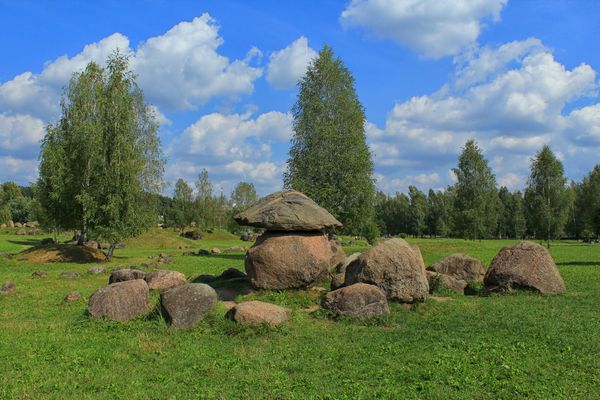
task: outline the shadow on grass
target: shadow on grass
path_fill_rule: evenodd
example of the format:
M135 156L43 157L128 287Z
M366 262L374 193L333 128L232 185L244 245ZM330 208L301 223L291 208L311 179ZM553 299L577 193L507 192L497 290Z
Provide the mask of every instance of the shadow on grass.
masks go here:
M198 256L201 257L214 258L218 258L226 260L230 260L243 261L246 255L242 254L210 254L212 255Z
M8 243L19 245L23 245L34 246L40 244L41 239L25 239L21 240L7 240Z
M568 261L566 262L561 262L555 264L558 266L600 266L600 262L588 261Z

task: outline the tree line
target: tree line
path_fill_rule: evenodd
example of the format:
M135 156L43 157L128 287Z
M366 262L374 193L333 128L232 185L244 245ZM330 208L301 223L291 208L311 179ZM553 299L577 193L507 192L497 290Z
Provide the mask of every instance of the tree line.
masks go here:
M551 239L568 238L589 240L600 237L600 165L596 166L581 182L567 182L561 162L548 146L544 146L531 160L529 177L524 191L517 190L512 192L505 187L498 188L495 177L476 142L470 139L464 146L456 167L453 171L457 179L456 183L443 190L430 189L425 193L410 185L408 194L400 193L390 196L378 191L375 200L375 216L377 225L383 234L476 239L509 238L513 239L534 238L545 240L549 247Z

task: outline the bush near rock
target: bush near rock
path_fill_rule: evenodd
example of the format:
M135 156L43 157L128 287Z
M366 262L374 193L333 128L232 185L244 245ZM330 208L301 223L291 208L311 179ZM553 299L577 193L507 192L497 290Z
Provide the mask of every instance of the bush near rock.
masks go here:
M428 295L429 287L421 254L418 247L412 247L402 239L395 238L383 242L373 247L361 255L347 267L344 286L348 286L361 282L376 285L386 293L386 298L408 303L424 300Z
M150 289L155 290L161 291L170 289L188 283L185 275L177 271L157 269L146 274L145 279Z
M245 260L245 269L251 283L255 288L268 289L278 289L307 288L323 280L327 275L330 267L331 253L330 246L326 236L319 232L267 232L258 238L255 244L248 250Z
M145 279L146 273L140 270L131 268L127 268L123 269L113 270L109 278L109 284L120 282L128 281L132 280ZM101 268L100 266L95 268ZM99 273L98 271L93 273Z
M502 248L493 260L484 278L484 292L504 292L513 289L527 289L546 294L560 294L566 291L564 282L554 261L544 246L531 242L525 241L516 245Z
M347 316L360 319L367 319L390 313L385 293L375 285L361 283L357 283L352 285L335 290L326 294L321 301L321 306L326 309L332 312L337 316Z
M200 320L213 308L217 301L217 294L213 288L205 284L198 284L192 283L176 287L162 293L160 297L161 308L164 316L172 327L180 329L191 328L197 325Z
M347 266L356 260L362 253L354 253L347 257L336 265L331 283L331 290L335 290L340 288L344 286L345 277Z
M149 290L148 286L144 280L138 279L122 282L114 283L98 290L90 298L88 304L88 313L93 318L98 318L102 317L116 321L127 321L144 314L148 312L149 304Z
M253 326L267 324L267 325L276 326L286 322L289 318L289 310L285 308L272 304L259 301L249 301L238 304L227 312L226 317L233 321L242 325L248 325Z
M429 284L430 292L431 293L442 290L448 290L456 292L458 294L464 294L468 284L465 280L457 279L453 276L448 275L439 273L432 271L427 270L426 272Z
M451 276L458 280L463 280L469 282L482 282L486 271L483 264L481 261L463 254L457 253L449 256L433 264L427 268L428 270L442 274Z

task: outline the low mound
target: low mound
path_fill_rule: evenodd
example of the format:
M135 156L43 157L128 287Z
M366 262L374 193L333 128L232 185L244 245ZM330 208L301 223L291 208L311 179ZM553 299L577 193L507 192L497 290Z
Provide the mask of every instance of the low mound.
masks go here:
M127 248L167 249L196 247L199 245L193 241L180 236L179 232L169 228L159 229L161 228L153 228L138 236L130 239L126 241Z
M39 264L45 263L64 262L84 263L91 262L105 261L105 255L102 251L85 246L81 246L66 244L49 244L45 245L38 245L30 248L22 252L17 255L17 260L30 263Z

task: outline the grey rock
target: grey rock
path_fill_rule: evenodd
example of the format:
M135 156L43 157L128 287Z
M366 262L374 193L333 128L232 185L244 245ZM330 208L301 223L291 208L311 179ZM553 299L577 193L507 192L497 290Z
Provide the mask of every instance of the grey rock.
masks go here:
M90 298L88 304L88 313L93 318L98 318L102 317L116 321L127 321L144 314L148 312L149 304L149 290L148 286L144 280L138 279L122 282L114 283L98 290Z
M133 280L144 279L146 275L146 273L140 270L131 268L125 269L119 269L112 272L109 278L109 284Z
M217 294L213 288L205 284L184 284L162 293L160 299L162 311L170 325L180 329L191 328L197 325L200 320L213 308L217 301Z
M253 226L275 231L306 231L319 230L331 228L342 227L341 223L327 211L318 205L311 199L307 196L297 191L285 190L267 196L245 211L233 217L240 225L247 226Z
M324 296L321 303L322 307L332 312L337 316L348 316L360 319L367 319L390 313L385 293L376 286L362 283L357 283L328 293Z

